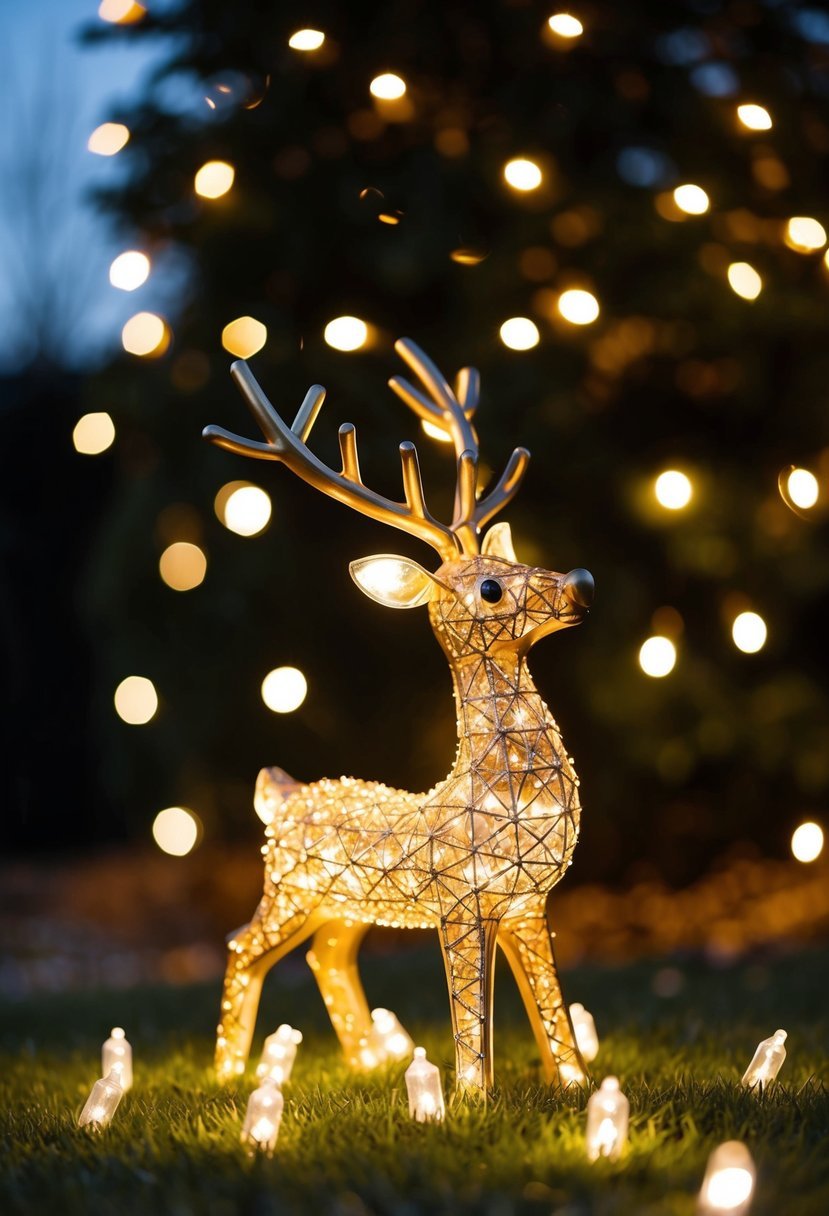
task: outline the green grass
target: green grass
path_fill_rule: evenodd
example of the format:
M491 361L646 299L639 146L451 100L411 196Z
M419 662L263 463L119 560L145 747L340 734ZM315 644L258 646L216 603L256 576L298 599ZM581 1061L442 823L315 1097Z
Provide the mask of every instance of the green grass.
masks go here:
M815 951L717 971L691 960L681 966L684 988L672 999L653 995L654 963L575 971L565 977L568 1000L582 1000L595 1014L603 1044L593 1074L618 1073L631 1102L631 1143L623 1162L587 1164L584 1153L584 1095L555 1092L541 1083L528 1028L506 974L500 971L495 1034L498 1090L488 1105L450 1105L445 1125L415 1125L407 1117L401 1068L360 1080L344 1070L311 977L291 959L277 969L262 1002L261 1031L286 1019L306 1032L287 1097L277 1154L272 1160L248 1158L239 1141L239 1125L250 1084L220 1088L211 1074L212 1032L218 1004L218 985L46 997L0 1009L0 1213L53 1214L265 1216L299 1213L317 1216L465 1216L474 1212L494 1216L690 1216L709 1151L729 1137L746 1140L758 1165L758 1190L751 1216L825 1216L829 1211L829 1107L826 1094L829 955ZM369 1001L392 1007L445 1070L451 1061L451 1046L443 976L436 948L365 960ZM99 1069L99 1043L117 1023L125 1025L136 1052L136 1083L106 1131L98 1136L76 1129L77 1114ZM780 1025L789 1030L789 1054L779 1083L760 1099L741 1091L737 1081L757 1042Z

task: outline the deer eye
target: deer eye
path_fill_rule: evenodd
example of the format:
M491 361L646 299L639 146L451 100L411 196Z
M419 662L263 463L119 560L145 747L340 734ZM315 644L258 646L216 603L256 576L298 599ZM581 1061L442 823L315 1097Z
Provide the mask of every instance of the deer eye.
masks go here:
M493 604L499 602L503 595L503 588L501 584L498 580L491 578L487 578L482 581L479 588L479 592L482 599L487 602Z

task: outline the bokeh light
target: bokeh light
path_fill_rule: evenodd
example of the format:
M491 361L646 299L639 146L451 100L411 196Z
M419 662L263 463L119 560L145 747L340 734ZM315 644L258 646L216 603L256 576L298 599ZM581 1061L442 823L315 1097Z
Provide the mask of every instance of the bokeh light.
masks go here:
M598 300L591 292L581 289L568 289L561 293L558 299L557 306L560 315L568 322L575 325L585 325L593 323L598 317L600 310Z
M148 312L139 312L128 320L122 330L122 344L125 351L138 356L159 356L169 347L170 333L165 321L159 315Z
M500 327L499 334L504 345L511 349L518 351L528 350L538 345L540 338L539 330L531 319L519 316L507 319Z
M269 672L262 683L261 694L265 705L274 712L283 714L295 711L304 702L307 692L307 682L301 670L291 666L282 666Z
M657 500L662 507L674 511L682 509L688 505L692 497L693 489L691 481L686 474L678 470L671 469L663 471L654 481L654 493Z
M541 185L543 178L542 170L536 162L527 158L513 158L505 164L503 170L503 176L507 184L513 189L520 192L529 192L535 190Z
M190 810L183 807L175 806L159 811L153 822L152 834L156 844L164 852L173 856L185 856L195 847L201 834L201 825L197 816Z
M645 674L653 678L662 678L668 675L674 668L677 657L676 647L669 638L659 635L655 635L648 638L642 645L639 651L639 663L642 670Z
M288 45L292 49L304 52L312 52L318 50L323 44L325 40L325 35L322 31L310 28L304 28L297 31L289 38Z
M751 654L756 653L763 648L767 638L767 627L765 621L758 613L751 611L745 611L738 614L732 623L732 636L735 646L744 653Z
M127 143L130 137L129 129L123 124L111 122L107 122L100 125L90 134L87 145L89 151L102 156L112 156L119 152Z
M219 490L214 501L214 509L219 520L231 531L243 537L251 537L261 534L267 527L271 519L272 509L271 499L265 490L249 482L240 481L228 483Z
M735 262L728 265L727 274L728 282L734 292L741 297L747 300L753 300L758 297L762 289L763 284L761 276L748 262Z
M206 576L207 562L206 555L197 544L182 541L173 543L167 547L161 555L159 562L160 576L166 585L177 591L188 591L200 585Z
M819 484L814 474L805 468L794 468L788 475L786 483L787 493L794 505L802 509L809 509L815 505L819 496Z
M146 13L146 8L135 0L101 0L98 9L98 16L106 22L118 24L131 24L141 20Z
M195 175L194 186L196 193L200 196L207 199L216 199L226 194L232 187L235 177L235 168L228 162L217 160L207 162L199 168Z
M115 438L115 427L111 416L105 412L94 412L83 415L76 424L73 430L72 439L75 450L80 454L95 455L102 453L111 446Z
M156 713L158 706L158 696L153 682L148 678L132 674L120 682L114 693L114 703L117 714L126 723L133 725L142 725L148 723Z
M368 337L368 326L362 319L353 316L345 315L333 319L326 324L324 331L324 341L333 348L345 352L352 352L361 348L366 344Z
M573 39L582 35L584 26L581 21L572 14L565 12L560 12L549 17L547 23L550 30L559 37L566 39Z
M687 183L674 188L673 195L675 204L684 213L690 215L701 215L708 211L710 204L709 196L704 189L695 184Z
M112 285L118 289L130 292L141 286L148 278L151 267L150 259L142 251L130 250L122 253L116 257L110 265L109 280Z
M773 124L769 111L761 105L748 103L737 106L737 113L740 123L749 130L762 131L771 129Z
M795 252L811 253L821 249L827 244L827 234L825 228L816 218L799 216L790 218L787 224L784 236L785 243Z
M406 82L398 75L394 73L389 72L378 75L370 83L369 88L371 95L380 100L389 101L398 100L404 96L407 90Z
M448 432L439 427L428 419L421 419L421 428L426 435L435 440L442 443L452 443L452 437Z
M221 337L222 345L227 351L240 358L247 359L263 348L267 340L268 332L265 324L250 316L242 316L230 322L223 328Z
M824 844L824 832L820 825L813 821L807 821L802 823L796 828L791 837L791 852L795 859L803 863L810 863L816 860L822 852Z

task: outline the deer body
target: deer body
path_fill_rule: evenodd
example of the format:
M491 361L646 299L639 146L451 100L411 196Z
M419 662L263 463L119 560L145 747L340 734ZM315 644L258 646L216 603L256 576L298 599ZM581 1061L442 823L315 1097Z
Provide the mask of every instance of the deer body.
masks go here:
M548 1078L568 1083L586 1079L558 982L546 909L547 895L568 866L577 840L580 812L578 781L553 719L530 678L525 655L539 637L583 620L593 581L584 570L562 575L518 563L506 523L492 528L478 549L481 516L491 513L517 489L516 468L527 462L519 449L488 500L475 495L476 442L463 406L415 344L400 342L397 347L436 399L444 425L455 437L459 471L455 521L448 530L426 511L413 445L401 445L406 505L377 501L369 512L414 531L438 548L444 561L433 574L405 558L384 555L351 563L354 580L373 599L396 608L428 604L430 621L452 669L460 739L455 764L447 779L422 795L349 778L300 785L278 769L262 771L257 786L257 809L270 821L266 829L264 893L252 921L231 938L216 1062L225 1077L243 1070L248 1055L262 980L277 959L313 935L309 960L347 1057L356 1067L373 1063L367 1044L371 1021L355 965L359 942L370 925L438 929L448 976L459 1086L484 1092L492 1081L492 992L495 945L502 947L519 983ZM234 368L276 456L293 467L289 448L312 425L311 391L290 433L264 400L250 401L255 380ZM353 502L353 486L376 498L360 481L352 428L342 428L343 469L335 496ZM210 428L210 437L235 450L273 458L268 448ZM437 411L412 386L401 380L392 387L420 413ZM332 482L334 473L314 460L294 468L307 480ZM468 371L459 377L459 397L469 399L477 379Z

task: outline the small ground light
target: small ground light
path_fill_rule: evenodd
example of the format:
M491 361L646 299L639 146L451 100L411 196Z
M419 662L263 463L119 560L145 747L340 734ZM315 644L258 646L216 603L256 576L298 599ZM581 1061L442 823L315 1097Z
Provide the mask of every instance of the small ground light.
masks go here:
M512 189L521 192L528 192L536 189L541 185L543 178L542 170L537 163L527 158L514 158L506 163L503 169L503 175L506 182Z
M639 651L639 663L642 670L645 674L653 678L662 678L668 675L674 668L677 656L676 648L673 642L667 637L656 635L647 639L642 645Z
M824 831L818 823L812 821L808 821L799 825L792 834L791 841L791 852L795 859L803 863L810 863L816 860L822 852L824 843Z
M109 272L109 279L112 286L125 291L133 291L142 285L148 278L151 267L150 259L142 251L130 250L124 252L116 257L111 264Z
M599 304L595 296L588 291L581 289L567 289L560 295L557 304L560 315L568 322L575 325L585 325L593 323L599 316Z
M164 583L172 589L179 591L187 591L195 588L203 582L206 574L207 564L206 556L199 546L189 542L175 542L165 549L159 560L159 572Z
M114 693L114 703L117 714L126 724L141 725L148 723L156 713L158 706L158 696L153 682L144 676L131 675L120 682Z
M122 330L122 345L126 352L142 357L162 355L169 345L169 330L164 320L156 314L148 312L139 312L128 320Z
M787 246L797 252L810 253L822 249L827 242L827 234L823 225L815 217L791 217L786 227L784 239Z
M654 483L654 493L657 500L662 507L669 510L680 510L688 505L692 497L693 489L692 484L687 475L677 470L666 470L657 477Z
M103 156L111 156L116 154L128 143L130 136L129 129L123 124L108 122L98 126L89 136L87 147L90 152Z
M271 1078L266 1078L259 1087L251 1093L248 1103L241 1133L242 1142L250 1145L253 1152L261 1152L268 1156L272 1154L278 1137L284 1105L284 1101L280 1090Z
M732 637L735 645L740 651L750 654L757 653L764 646L767 636L767 627L762 617L757 612L748 611L738 614L732 625Z
M281 1024L274 1033L266 1037L260 1062L256 1070L256 1075L261 1079L267 1077L280 1087L290 1079L298 1048L303 1039L302 1033L288 1024Z
M227 162L215 160L207 162L199 168L195 175L194 182L195 191L198 195L207 199L214 199L224 196L231 188L235 178L235 168Z
M574 1003L568 1007L578 1048L585 1062L590 1063L598 1055L599 1044L595 1021L591 1013L580 1003Z
M268 332L266 326L255 318L248 316L242 316L230 322L223 328L221 338L223 347L230 353L240 358L247 359L263 348L267 340Z
M412 1063L408 1067L404 1075L407 1091L409 1114L417 1122L443 1121L445 1114L445 1104L439 1068L427 1059L425 1049L419 1046L414 1048Z
M305 28L297 31L289 38L288 44L291 49L304 52L312 52L319 49L323 44L325 40L325 34L321 31L309 28Z
M783 1029L778 1029L772 1035L760 1042L740 1083L745 1087L760 1092L775 1080L786 1058L785 1042L787 1038L787 1032Z
M789 473L786 484L788 494L795 506L805 510L815 506L819 496L819 485L816 477L808 469L796 468Z
M111 1030L110 1037L102 1044L102 1074L105 1078L114 1068L122 1089L126 1092L133 1086L133 1065L132 1046L126 1038L125 1031L120 1027L116 1027Z
M761 276L749 263L743 262L730 263L727 272L728 282L733 291L742 298L748 300L754 300L759 296L763 285Z
M694 184L687 183L676 187L672 194L677 207L686 214L693 215L701 215L708 211L710 204L709 196L702 188Z
M539 330L531 319L524 317L514 317L505 321L500 327L499 334L504 345L513 350L524 351L532 348L539 344L540 337Z
M135 0L101 0L98 10L98 14L101 19L110 23L123 24L129 24L134 23L142 19L147 9Z
M584 26L581 21L570 13L560 12L549 17L547 23L550 30L559 37L567 39L573 39L582 35Z
M88 1126L91 1131L100 1131L110 1123L124 1092L120 1084L117 1068L113 1068L107 1076L96 1081L79 1117L78 1127Z
M284 666L270 671L261 684L261 694L265 705L275 713L289 713L294 711L304 702L307 692L307 682L302 672L291 666Z
M176 806L164 809L157 814L152 825L152 834L156 844L164 852L173 856L184 856L192 850L198 841L200 833L200 823L194 813L186 808Z
M406 82L398 75L394 73L383 73L372 79L369 87L370 93L377 99L389 101L398 100L403 97L407 90Z
M588 1159L594 1161L601 1157L618 1160L624 1150L627 1141L629 1116L629 1101L620 1088L618 1079L612 1075L604 1078L599 1089L592 1094L588 1101L587 1108L586 1146Z
M755 1182L756 1170L750 1153L745 1145L737 1141L729 1141L717 1147L709 1158L697 1205L697 1216L746 1216L750 1208Z
M324 327L324 339L327 344L335 349L345 352L352 352L364 347L368 338L368 328L365 322L359 318L347 314L333 319Z
M751 130L770 130L773 124L770 113L765 107L757 104L746 103L738 106L737 111L738 119L742 125Z
M107 412L96 412L83 415L76 424L73 430L72 437L73 445L78 453L88 455L97 455L108 449L115 440L115 427L112 419Z

